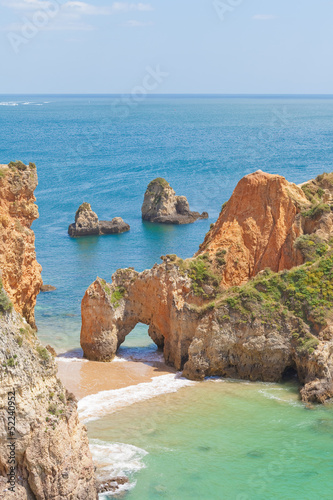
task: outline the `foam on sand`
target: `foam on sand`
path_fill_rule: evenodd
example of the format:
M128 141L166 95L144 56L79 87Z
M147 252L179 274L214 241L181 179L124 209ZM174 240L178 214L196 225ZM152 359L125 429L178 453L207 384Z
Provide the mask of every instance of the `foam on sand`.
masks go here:
M109 443L96 439L92 439L89 445L93 458L93 460L97 468L96 473L97 478L101 481L107 481L113 478L124 476L128 477L146 467L146 466L142 460L148 453L148 452L133 445L121 443ZM99 495L100 500L105 499L109 496L117 494L121 491L126 491L134 487L136 483L133 481L119 486L117 491L104 493Z
M104 391L85 397L79 401L78 406L79 415L81 420L86 423L97 419L117 411L122 408L138 402L150 399L163 394L176 392L180 389L187 386L195 385L197 383L181 377L180 373L175 374L168 374L159 376L152 378L151 382L147 382L118 389Z

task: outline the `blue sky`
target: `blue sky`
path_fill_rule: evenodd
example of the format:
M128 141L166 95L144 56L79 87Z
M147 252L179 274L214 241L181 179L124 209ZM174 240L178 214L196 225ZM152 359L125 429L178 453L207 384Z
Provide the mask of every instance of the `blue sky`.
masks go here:
M130 93L144 88L150 93L332 93L333 71L332 59L333 37L333 0L162 0L119 2L100 0L87 2L59 0L0 0L0 50L1 66L0 93Z

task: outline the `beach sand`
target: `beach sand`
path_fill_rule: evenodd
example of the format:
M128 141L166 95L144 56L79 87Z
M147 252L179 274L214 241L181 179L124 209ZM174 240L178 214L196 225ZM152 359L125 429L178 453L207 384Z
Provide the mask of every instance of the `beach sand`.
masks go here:
M95 394L101 391L118 389L139 384L145 382L149 382L155 377L172 373L176 373L176 370L158 361L154 362L132 361L121 359L115 359L114 361L107 363L82 360L76 360L57 357L58 375L65 387L79 399L89 395Z

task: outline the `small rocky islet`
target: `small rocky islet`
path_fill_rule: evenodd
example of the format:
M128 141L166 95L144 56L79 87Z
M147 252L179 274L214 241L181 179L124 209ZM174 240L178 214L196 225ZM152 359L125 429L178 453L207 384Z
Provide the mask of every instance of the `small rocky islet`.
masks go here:
M208 213L204 211L201 215L199 212L191 211L189 207L189 204L185 196L177 196L174 190L164 178L157 178L150 182L145 193L141 211L143 220L156 223L181 225L182 224L189 224L194 222L199 219L208 219Z
M77 237L93 235L97 235L118 234L126 232L130 230L130 226L120 217L116 217L109 221L100 221L96 213L92 209L90 204L84 201L80 206L76 212L75 217L75 222L70 225L68 229L68 234L72 237Z

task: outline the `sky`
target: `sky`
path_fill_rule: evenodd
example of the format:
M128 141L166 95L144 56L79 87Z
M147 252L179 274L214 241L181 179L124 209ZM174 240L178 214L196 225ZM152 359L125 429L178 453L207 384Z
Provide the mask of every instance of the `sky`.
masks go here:
M333 73L332 57L333 41L333 0L164 0L120 1L92 0L88 2L65 0L0 0L0 54L1 66L0 93L58 93L91 94L97 93L196 94L333 94Z

